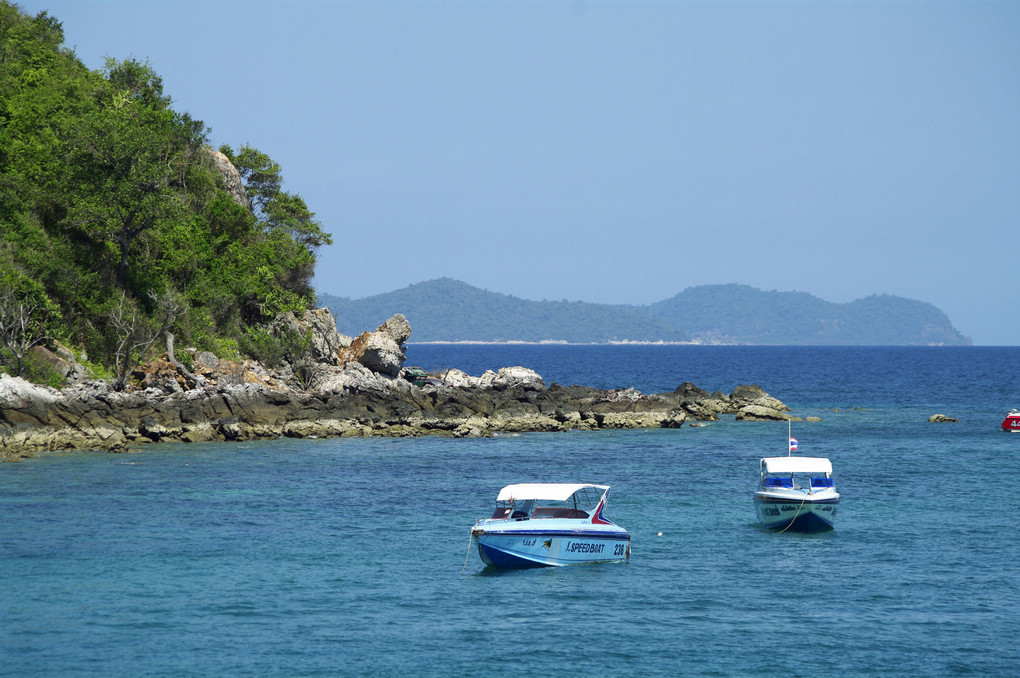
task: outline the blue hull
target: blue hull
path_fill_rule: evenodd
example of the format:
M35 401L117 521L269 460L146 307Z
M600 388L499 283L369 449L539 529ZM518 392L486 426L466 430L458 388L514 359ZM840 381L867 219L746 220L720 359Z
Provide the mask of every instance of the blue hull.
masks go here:
M485 564L494 566L503 569L519 569L545 567L552 567L553 565L538 562L510 554L498 549L479 543L478 546L480 557Z
M615 562L628 560L630 552L630 536L624 529L612 532L600 531L588 531L522 530L513 532L492 533L477 535L479 556L485 564L504 569L516 569L571 565L604 562Z
M817 532L828 531L834 529L834 523L814 513L802 513L791 521L786 519L768 523L763 523L764 527L771 530L781 530L799 532Z
M772 530L800 532L820 532L834 529L834 522L840 500L834 498L820 501L798 501L794 498L755 498L755 504L757 515L760 523L764 528Z

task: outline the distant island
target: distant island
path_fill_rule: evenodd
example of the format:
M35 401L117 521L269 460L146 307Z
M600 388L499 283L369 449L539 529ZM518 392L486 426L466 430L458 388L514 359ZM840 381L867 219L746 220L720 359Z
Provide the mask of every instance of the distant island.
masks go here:
M359 300L318 292L318 303L331 309L342 329L376 326L394 313L402 313L414 324L413 342L501 342L628 343L645 342L747 345L972 345L972 340L956 330L946 314L930 303L889 295L874 295L846 303L831 303L804 292L765 291L739 284L693 286L670 298L645 306L600 304L575 301L533 301L480 289L450 278L439 278Z

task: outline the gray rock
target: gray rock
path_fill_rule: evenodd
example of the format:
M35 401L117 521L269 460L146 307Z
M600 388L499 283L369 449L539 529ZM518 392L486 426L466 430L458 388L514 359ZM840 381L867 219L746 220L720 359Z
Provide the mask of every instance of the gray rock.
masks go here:
M364 341L360 344L360 354L357 359L358 362L371 370L388 376L395 377L399 376L405 359L404 354L399 345L394 341L390 335L384 332L366 333Z
M287 327L303 337L309 337L309 360L329 365L341 365L341 350L350 347L353 340L339 333L334 316L327 308L307 310L299 316L293 312L284 313L277 317L273 325L274 331L279 332L279 328Z
M932 423L955 423L959 421L954 418L944 414L934 414L929 417L928 421Z
M210 160L223 179L226 191L236 203L250 210L251 206L239 171L223 153L206 146L205 151Z
M215 355L207 351L197 351L194 356L194 363L196 368L211 370L209 371L216 370L219 365L220 361Z
M736 420L741 421L785 421L790 419L790 416L776 408L762 406L753 404L740 407L736 413Z
M531 369L519 366L501 368L491 379L488 385L493 388L502 389L510 388L516 386L520 386L531 389L540 389L546 386L540 375Z
M399 346L403 346L407 341L412 331L409 323L404 315L400 314L396 314L378 327L376 331L385 333Z
M742 409L746 406L751 405L768 409L783 411L790 410L787 406L778 400L770 396L760 387L756 385L741 385L734 389L729 396L729 400L733 407L738 410Z

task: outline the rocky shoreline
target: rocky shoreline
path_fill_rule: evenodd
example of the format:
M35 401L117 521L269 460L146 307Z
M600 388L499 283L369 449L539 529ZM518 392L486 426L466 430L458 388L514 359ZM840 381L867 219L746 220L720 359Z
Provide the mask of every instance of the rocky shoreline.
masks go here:
M404 318L398 314L375 330L350 339L338 333L330 313L320 309L284 321L310 339L310 357L271 371L258 363L222 361L189 348L194 364L189 369L167 355L143 367L135 376L136 389L118 392L104 381L84 381L60 390L34 385L21 379L0 374L0 460L15 461L46 452L77 450L127 451L154 442L248 441L283 437L314 438L357 436L491 436L499 433L638 428L679 428L686 423L716 420L724 413L741 420L787 420L789 408L754 385L737 386L730 394L710 393L686 382L670 393L644 394L634 390L603 390L582 386L547 385L535 371L522 367L507 367L475 377L452 369L419 386L405 377L403 344L411 332Z

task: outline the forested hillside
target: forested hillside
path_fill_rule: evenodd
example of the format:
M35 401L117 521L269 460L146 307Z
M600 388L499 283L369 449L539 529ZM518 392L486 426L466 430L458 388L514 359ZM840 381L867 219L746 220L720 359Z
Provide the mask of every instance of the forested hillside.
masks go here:
M341 329L376 327L394 312L404 313L413 327L412 341L533 341L556 340L574 343L607 343L615 341L693 341L697 343L799 345L966 345L972 342L958 332L943 312L928 303L887 295L877 295L842 304L828 302L803 292L762 291L745 285L711 285L691 287L672 298L645 306L608 305L577 302L531 301L478 289L459 281L443 278L413 285L397 291L356 300L320 294L318 299L335 313Z
M259 352L271 339L262 327L281 311L305 309L315 298L310 283L317 247L331 240L299 195L283 192L281 167L252 146L219 148L237 169L245 192L229 195L204 123L176 110L158 75L145 61L109 59L102 71L89 70L65 47L61 23L46 13L28 17L16 4L0 0L0 370L44 380L43 367L32 362L33 346L63 344L90 360L96 370L123 381L127 371L167 332L177 333L178 341L228 357Z
M320 293L319 301L335 314L340 331L350 333L376 327L394 313L404 313L413 328L412 341L563 341L575 343L606 343L616 341L686 341L687 335L667 322L651 317L648 313L630 307L567 301L531 301L478 289L459 281L445 278L409 286L401 290L356 301Z
M729 284L692 287L669 299L651 305L646 308L657 317L682 327L700 340L742 344L802 345L965 345L971 342L958 332L944 313L929 303L888 295L874 295L846 303L827 302L804 292L763 291L746 285Z

